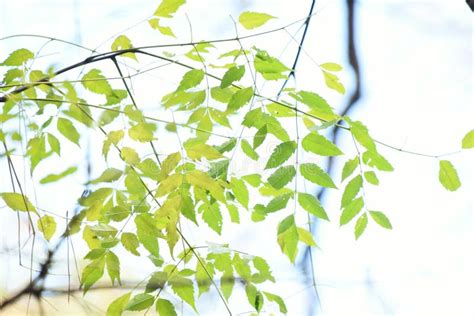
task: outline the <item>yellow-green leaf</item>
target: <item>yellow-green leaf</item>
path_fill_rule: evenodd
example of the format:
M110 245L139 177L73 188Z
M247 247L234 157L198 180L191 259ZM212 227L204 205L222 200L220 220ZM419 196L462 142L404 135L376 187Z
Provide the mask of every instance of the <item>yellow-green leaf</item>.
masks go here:
M38 230L43 233L44 238L49 241L54 234L56 230L56 222L55 220L52 216L46 215L38 219L37 224Z
M331 188L337 188L329 175L321 168L317 165L313 163L304 163L300 165L300 171L302 176L307 180L324 187Z
M298 193L298 201L302 208L308 212L309 213L321 219L328 220L330 220L329 219L324 209L317 198L317 197L311 194L305 193Z
M83 86L90 91L95 93L100 94L108 95L112 93L112 89L106 78L102 75L101 71L97 69L92 69L87 73L83 76L82 81Z
M79 146L79 143L80 135L72 123L72 122L64 118L58 118L57 125L57 127L60 133L69 140Z
M77 171L77 167L71 167L58 174L50 174L41 179L40 182L41 184L45 184L58 181L67 176L76 172Z
M9 208L15 211L24 211L37 213L35 208L30 202L27 197L21 194L17 193L0 193L0 196L4 201Z
M259 27L263 25L269 20L275 18L274 16L269 15L265 13L251 12L247 11L242 13L239 17L239 21L242 26L247 29L253 29Z
M362 209L364 205L364 202L361 196L351 202L346 206L344 208L341 214L340 219L340 225L342 226L350 222Z
M368 222L368 218L366 213L363 213L358 219L356 223L354 231L356 241L362 234L363 234L367 226Z
M22 48L12 52L4 61L1 65L6 66L20 66L30 59L34 57L33 53L27 49L23 48Z
M463 149L467 149L474 148L474 130L471 130L465 135L462 141L462 147Z
M382 227L388 229L392 229L392 226L389 220L385 214L379 211L371 211L369 212L374 221Z
M295 141L288 141L280 144L274 149L265 167L265 169L267 169L274 168L279 166L289 159L293 154L295 151L297 146Z
M444 187L448 190L451 191L455 191L461 186L461 182L460 181L456 170L450 161L446 160L441 160L439 164L439 180Z
M121 316L125 308L125 307L129 300L131 296L131 292L130 292L126 294L122 296L121 296L115 300L109 305L107 309L106 316Z
M141 293L136 295L129 301L125 307L125 310L136 311L141 311L146 309L153 305L154 301L154 296L153 296L149 294Z
M131 41L127 36L123 35L119 35L114 41L111 46L111 50L113 51L122 50L127 50L133 48ZM119 56L128 57L137 61L137 58L134 52L129 52L122 54Z
M299 235L295 224L294 215L290 215L280 222L278 226L278 231L277 240L283 253L288 256L291 262L295 261L298 250L297 246L299 239Z
M234 66L227 70L222 79L220 86L222 89L227 87L231 85L233 82L238 81L242 78L245 72L245 66L241 65L242 66Z
M179 8L185 3L186 3L186 0L162 0L160 4L154 13L155 16L166 17L164 18L169 18L173 17L173 14L176 13Z
M302 141L302 146L305 151L311 152L321 156L333 156L342 155L343 153L335 144L331 142L323 136L313 132L304 137Z
M296 174L296 170L294 166L284 166L286 167L281 167L274 172L268 179L268 183L276 189L280 189L282 188L289 183L293 179Z
M156 303L156 310L160 316L177 316L177 314L174 305L168 300L159 298Z

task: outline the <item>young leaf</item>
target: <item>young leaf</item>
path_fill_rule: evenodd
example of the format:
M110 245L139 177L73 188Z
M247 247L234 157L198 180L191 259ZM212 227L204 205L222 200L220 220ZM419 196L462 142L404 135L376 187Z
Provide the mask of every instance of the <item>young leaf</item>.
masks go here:
M179 276L173 276L169 281L170 284L172 289L181 299L187 303L196 311L194 293L194 289L193 282L189 279Z
M254 91L252 87L248 87L239 90L233 94L228 104L227 108L227 112L234 112L236 111L249 102L252 98L254 94Z
M343 168L341 178L341 182L342 182L348 177L352 174L359 165L359 156L358 158L357 156L350 160L347 160Z
M296 174L296 170L294 166L284 166L286 167L281 167L274 172L268 179L268 183L274 187L276 189L280 189L282 188L292 180Z
M326 85L330 88L342 94L346 93L345 92L345 88L344 85L340 82L338 77L334 74L323 70L323 73Z
M341 71L343 69L342 66L336 63L328 62L329 63L324 63L319 66L328 71L335 72Z
M121 242L125 249L130 252L136 256L140 256L140 253L136 250L139 246L139 241L136 235L132 233L124 232L126 233L122 233L121 238Z
M367 226L368 222L368 218L366 213L363 213L358 219L356 223L354 233L356 241L364 232Z
M35 208L30 202L27 197L21 194L17 193L0 193L0 196L4 201L9 208L15 211L23 211L37 213L36 209Z
M277 303L277 304L279 307L280 312L284 314L287 314L288 311L284 301L280 296L267 292L263 291L264 294L269 301Z
M74 126L69 120L62 118L58 118L57 125L57 127L60 133L69 140L79 146L79 143L80 135Z
M392 226L389 220L384 213L383 213L379 211L369 211L370 214L374 221L382 227L388 229L392 229Z
M291 196L291 194L284 194L276 197L271 200L265 208L265 213L272 213L280 210L285 208Z
M54 234L56 230L56 222L55 220L52 216L46 215L38 219L37 224L38 230L43 233L44 238L49 241Z
M122 175L122 171L118 169L114 168L107 168L99 177L91 181L90 180L90 184L107 183L113 182L118 180Z
M257 153L252 147L246 139L242 139L241 142L241 147L243 151L247 156L253 160L257 161L259 159L259 155Z
M113 285L114 285L116 279L120 285L120 263L119 259L112 251L108 251L106 255L106 261L107 269L108 273Z
M108 95L112 94L112 89L109 83L106 78L102 75L101 71L97 69L92 69L82 77L82 85L88 90L95 93L99 94Z
M123 147L120 154L121 158L128 164L133 166L134 165L138 164L140 161L140 159L137 152L132 148L130 147Z
M263 13L251 12L247 11L242 13L239 17L239 21L242 26L247 29L253 29L261 26L267 22L267 21L276 17Z
M349 204L357 195L362 187L363 181L361 176L359 175L358 175L348 182L342 196L341 203L341 208L342 208Z
M462 147L463 149L467 149L474 148L474 130L471 130L466 134L462 140Z
M177 316L177 314L174 305L168 300L159 298L156 302L156 310L160 316Z
M197 69L192 69L184 74L179 86L178 85L177 91L183 91L197 86L203 79L205 74L203 70Z
M257 131L254 137L253 142L253 148L255 149L259 147L264 141L267 135L267 125L265 124L264 126L257 130Z
M364 173L364 177L368 183L375 185L378 185L379 183L379 181L375 173L376 172L371 171L367 171L365 172Z
M235 66L228 69L227 71L224 75L221 82L220 87L222 89L227 87L231 85L233 82L238 81L242 78L245 72L245 66L241 65L242 66Z
M232 191L236 198L239 203L248 209L249 197L249 193L244 181L240 179L233 177L232 177L231 181L232 187Z
M7 66L20 66L30 59L34 58L34 54L30 51L28 49L22 48L12 52L4 61L4 62L0 64L0 65Z
M141 293L136 295L129 301L125 307L125 310L134 311L141 311L146 309L153 305L154 301L154 296L145 293Z
M351 202L346 206L344 208L341 214L340 219L340 226L342 226L350 222L362 209L364 205L364 202L361 196Z
M265 169L267 169L274 168L279 166L289 159L293 154L295 151L297 146L295 141L288 141L280 144L274 149L265 167Z
M148 20L149 25L154 29L159 31L161 34L173 37L177 38L176 37L174 33L170 27L160 25L160 19L156 18L153 18Z
M306 193L298 193L298 201L302 208L308 212L309 213L321 219L325 220L329 220L329 219L324 209L321 205L319 201L314 195Z
M77 167L71 167L58 174L50 174L40 180L41 185L42 184L45 184L58 181L69 175L74 173L77 171Z
M219 206L217 203L215 203L211 205L207 204L203 204L200 208L202 211L202 219L207 223L210 228L220 235L222 231L222 226L223 220L222 215L220 211Z
M317 246L317 245L312 235L308 230L298 227L297 229L299 237L299 241L300 241L311 247L313 246Z
M323 136L313 132L309 134L303 139L302 144L303 149L307 151L307 152L311 152L321 156L333 156L342 155L343 153L337 146L328 140Z
M461 185L461 183L458 177L458 175L456 170L450 161L445 160L441 160L439 164L439 180L441 183L447 190L452 191L456 191Z
M290 215L283 220L279 223L278 228L277 240L283 253L288 256L291 262L295 261L298 249L297 250L297 246L299 239L299 235L295 224L294 215Z
M132 139L139 142L148 142L153 140L153 133L156 129L156 125L149 123L141 122L135 125L134 125L128 130L128 134L130 137Z
M291 70L280 61L276 58L270 56L266 51L257 49L257 53L254 60L254 66L256 71L262 75L264 79L269 80L276 80L286 78L285 72Z
M300 165L300 171L302 176L307 180L324 187L331 188L337 188L329 175L322 169L318 165L311 163L304 163Z
M357 141L358 142L368 150L371 151L376 151L376 147L375 143L372 138L369 134L367 127L359 121L353 121L349 118L347 116L343 118L349 124L351 133Z
M81 279L81 285L82 285L84 289L84 293L86 293L94 283L95 283L103 276L105 264L105 258L106 257L102 256L101 257L93 261L83 269Z
M123 35L119 35L114 41L111 46L111 50L114 51L121 50L125 50L133 48L131 41L127 36ZM128 57L137 61L138 61L136 56L135 53L131 52L127 52L127 53L122 54L119 56Z
M186 3L186 0L162 0L160 4L154 13L155 16L163 17L168 18L172 18L174 13L176 13L179 8L185 3Z
M106 316L121 316L131 296L131 292L130 292L126 294L122 296L121 296L115 300L109 305L107 309Z

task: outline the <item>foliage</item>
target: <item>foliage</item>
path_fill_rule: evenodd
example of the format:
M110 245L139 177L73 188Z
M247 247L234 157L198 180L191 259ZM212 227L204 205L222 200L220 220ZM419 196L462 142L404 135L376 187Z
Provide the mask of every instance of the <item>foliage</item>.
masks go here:
M241 216L249 215L256 222L278 215L280 220L273 233L283 253L294 263L301 243L313 247L317 245L309 229L296 221L295 212L306 212L309 218L329 219L328 213L314 195L297 188L298 179L304 179L316 185L342 192L339 216L340 226L354 224L355 239L361 238L370 220L387 230L393 227L385 213L366 208L364 186L380 184L379 173L393 171L393 165L378 151L380 146L363 123L335 113L325 99L315 92L286 89L279 99L259 95L253 76L278 83L286 80L291 69L267 51L256 47L244 49L239 42L234 50L220 52L219 58L212 58L208 52L218 49L212 41L182 44L189 47L185 61L170 59L186 70L175 90L165 95L160 104L162 108L185 114L189 121L183 125L146 116L134 99L126 79L120 83L108 79L98 62L112 59L122 79L122 63L140 63L142 57L151 54L144 48L134 47L131 39L122 34L113 39L110 53L96 54L74 66L63 69L36 70L32 68L35 54L25 48L15 50L0 64L3 70L0 124L0 138L5 150L2 154L14 174L13 156L24 145L31 172L54 156L62 158L64 145L70 141L79 151L84 145L85 130L91 130L103 138L102 154L106 162L112 154L122 161L113 160L101 174L87 183L91 190L77 199L78 210L64 232L58 232L55 217L43 214L30 201L17 178L12 182L13 192L2 192L0 196L10 210L25 212L32 218L37 217L36 228L51 243L80 232L90 249L85 258L88 263L82 270L81 283L85 294L106 274L117 287L121 284L120 259L115 250L122 247L131 256L147 256L156 271L146 279L144 291L129 292L110 303L107 315L120 315L125 311L145 311L154 307L160 315L177 315L174 301L181 300L197 312L196 299L213 288L226 306L238 281L243 285L248 302L258 313L272 301L281 313L287 313L284 299L265 290L266 282L276 282L265 258L239 252L226 245L195 246L190 243L181 229L181 221L188 221L203 229L203 223L219 235L231 222L239 224ZM343 129L353 138L357 155L345 161L340 183L326 173L314 158L345 155L340 148L325 136L325 130L335 127ZM165 36L176 37L171 27L162 25L185 4L185 0L162 0L148 24ZM449 160L439 160L439 180L447 190L454 191L462 186L455 168ZM238 174L229 169L233 156L240 155L265 164L260 173ZM162 160L154 148L161 133L176 133L180 142L180 151L169 153ZM341 93L346 91L336 74L343 69L339 64L328 62L319 65L328 88ZM243 12L238 20L245 29L253 29L271 22L275 17L265 13ZM232 123L241 118L241 127L254 132L252 140L219 135L216 128L232 131ZM73 165L63 171L42 177L40 184L61 186L63 180L77 171L79 166ZM77 67L87 67L79 86L70 81L53 81L56 76ZM17 126L24 112L31 114L27 135ZM462 149L473 148L474 131L470 131L462 141ZM210 65L219 65L224 60L232 62L221 65L222 72L220 76L210 73ZM159 296L165 288L173 292L176 299L169 300ZM181 128L194 131L190 138L179 138ZM268 158L261 149L262 144L274 144ZM303 150L311 158L306 162L299 162L297 156ZM155 59L170 60L169 54L153 54ZM153 155L144 156L143 145L152 149ZM51 105L56 109L56 115L44 110ZM294 129L289 123L296 121L297 136L292 136ZM125 125L117 130L119 116ZM104 100L100 105L93 103L98 98ZM183 249L177 250L179 242Z

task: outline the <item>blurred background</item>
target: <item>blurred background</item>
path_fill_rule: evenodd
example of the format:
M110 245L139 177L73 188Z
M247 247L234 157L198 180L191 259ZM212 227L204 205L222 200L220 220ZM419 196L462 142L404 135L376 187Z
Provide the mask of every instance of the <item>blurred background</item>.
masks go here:
M302 247L295 267L282 255L276 241L277 218L257 224L242 216L242 225L227 225L222 236L185 228L194 245L208 242L229 243L231 247L268 258L277 282L272 290L285 298L291 315L473 315L472 294L474 290L474 211L474 151L467 151L449 156L461 176L462 187L454 193L446 191L438 182L438 160L380 147L380 151L395 166L395 172L381 175L381 186L366 188L367 201L371 209L381 210L389 216L394 227L390 232L370 224L365 233L356 243L351 225L340 228L338 224L340 189L321 193L319 188L304 183L308 192L320 195L332 222L312 223L320 249L312 249L312 259ZM340 113L347 109L350 115L363 121L376 139L400 149L434 155L458 151L462 137L473 127L473 45L472 13L464 1L425 0L421 1L349 1L328 0L316 2L295 73L286 86L319 92ZM175 42L150 29L146 20L155 10L160 1L140 0L36 0L12 1L0 0L0 38L16 34L36 34L65 40L102 52L108 51L115 35L122 31L138 46ZM293 64L304 29L304 20L312 6L313 1L213 0L190 0L170 22L180 42L235 37L234 20L245 10L268 13L279 18L267 23L262 30L275 29L302 20L280 31L242 41L246 49L256 45L271 52L289 66ZM13 158L28 193L35 197L35 204L58 215L58 222L73 210L87 180L87 166L91 167L93 178L99 175L105 165L100 153L101 142L90 132L85 143L87 151L65 146L61 159L43 163L32 180L21 156ZM78 235L56 257L47 285L53 290L46 293L40 304L26 297L6 310L2 315L39 314L42 308L46 315L85 314L102 315L110 302L124 292L118 289L93 290L84 297L80 291L67 298L68 283L73 288L79 287L75 265L84 266L83 257L88 248ZM21 224L21 263L19 257L16 214L0 206L0 295L7 298L28 283L30 272L44 260L48 245L37 238L33 244L26 219ZM60 68L88 57L91 52L60 42L34 37L17 37L0 40L0 61L19 46L40 52L36 68ZM133 79L133 88L142 109L171 120L184 121L178 114L164 113L158 108L159 100L180 81L179 67L156 63L160 68ZM343 96L325 87L317 63L336 62L344 66L342 78L348 92ZM123 259L121 269L125 286L133 287L153 268L140 261ZM33 186L33 182L52 172L63 170L72 163L82 168L61 186ZM226 311L212 291L199 299L198 308L203 315L222 315ZM235 315L250 313L243 293L231 299L230 306ZM235 172L251 173L262 168L237 157L232 167ZM355 152L351 138L341 132L336 143L350 158ZM0 192L10 191L7 161L0 161ZM169 154L176 143L174 135L160 136L159 154ZM262 95L275 95L279 87L268 83L258 82ZM332 173L338 182L344 158L332 162ZM217 46L220 52L235 48L236 42ZM349 55L349 35L352 31L355 57ZM354 104L349 101L356 90L361 95ZM152 60L129 69L154 65ZM112 65L100 65L105 72L114 70ZM316 287L312 285L311 264L314 268ZM239 29L239 36L256 33ZM265 145L270 153L275 143ZM183 306L182 314L193 314ZM104 278L100 284L108 285L110 281ZM248 130L242 137L250 137Z

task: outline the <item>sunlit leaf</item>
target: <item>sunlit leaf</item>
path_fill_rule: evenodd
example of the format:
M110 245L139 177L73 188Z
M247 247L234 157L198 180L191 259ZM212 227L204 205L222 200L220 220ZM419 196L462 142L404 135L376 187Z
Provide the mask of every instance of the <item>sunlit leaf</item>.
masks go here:
M166 17L164 18L169 18L173 17L173 14L176 13L179 8L185 3L186 3L186 0L162 0L160 4L154 13L155 16Z
M241 65L243 66L237 66L229 68L223 77L220 86L220 88L225 88L234 83L232 82L238 81L242 78L245 72L245 66Z
M78 145L79 147L79 143L80 135L72 123L72 122L64 118L58 118L57 125L58 131L65 137L72 142Z
M297 146L295 141L288 141L280 144L276 147L275 148L272 153L266 164L265 169L267 169L274 168L279 166L289 159L293 154L295 151Z
M251 12L247 11L240 14L239 19L240 24L246 28L247 29L253 29L261 26L264 24L269 20L274 18L276 18L272 16L265 13Z
M21 211L37 213L36 209L30 202L27 197L21 194L17 193L0 193L0 196L4 201L9 208L15 211Z
M288 256L291 262L295 261L298 250L297 247L299 239L299 235L295 224L294 215L290 215L280 222L278 226L278 231L277 240L283 253Z
M355 239L357 240L364 232L367 226L368 222L368 218L366 213L365 213L361 215L356 222L354 231Z
M298 201L302 208L308 212L309 213L321 219L328 220L330 220L329 219L324 209L317 198L314 195L306 193L298 193Z
M154 301L154 296L145 293L141 293L136 295L129 301L125 307L125 310L134 311L141 311L146 309L153 305Z
M58 174L50 174L41 179L40 182L41 184L45 184L58 181L76 172L77 171L77 167L71 167Z
M474 130L471 130L466 134L462 140L462 147L463 149L467 149L474 148Z
M107 309L106 316L121 316L131 296L131 292L128 293L116 299L109 305Z
M20 66L30 59L34 58L34 54L30 51L28 49L22 48L12 52L0 65L7 66Z
M370 214L373 220L382 227L388 229L392 229L392 225L391 225L390 221L385 214L379 211L369 211Z
M119 35L119 36L115 38L114 42L112 43L111 48L112 51L133 49L133 46L131 42L131 41L127 36L123 35ZM137 61L138 61L136 56L134 52L128 52L120 55L121 56L128 57Z
M174 305L168 300L159 298L156 302L156 310L160 316L177 316L177 314Z
M307 180L324 187L331 188L337 188L329 175L322 169L318 165L311 163L304 163L300 165L300 171L302 176Z
M56 230L56 222L55 220L52 216L46 215L38 219L37 224L38 230L43 233L44 238L49 241L52 237L54 234Z
M456 170L450 161L446 160L440 160L439 165L439 180L441 183L447 190L451 191L455 191L461 186L461 182L460 181Z
M364 202L361 196L351 202L347 205L344 208L341 214L340 219L340 225L342 226L350 222L362 209L364 205Z
M335 144L331 142L323 136L313 132L304 137L302 141L302 146L305 151L311 152L321 156L333 156L342 155L343 153Z

